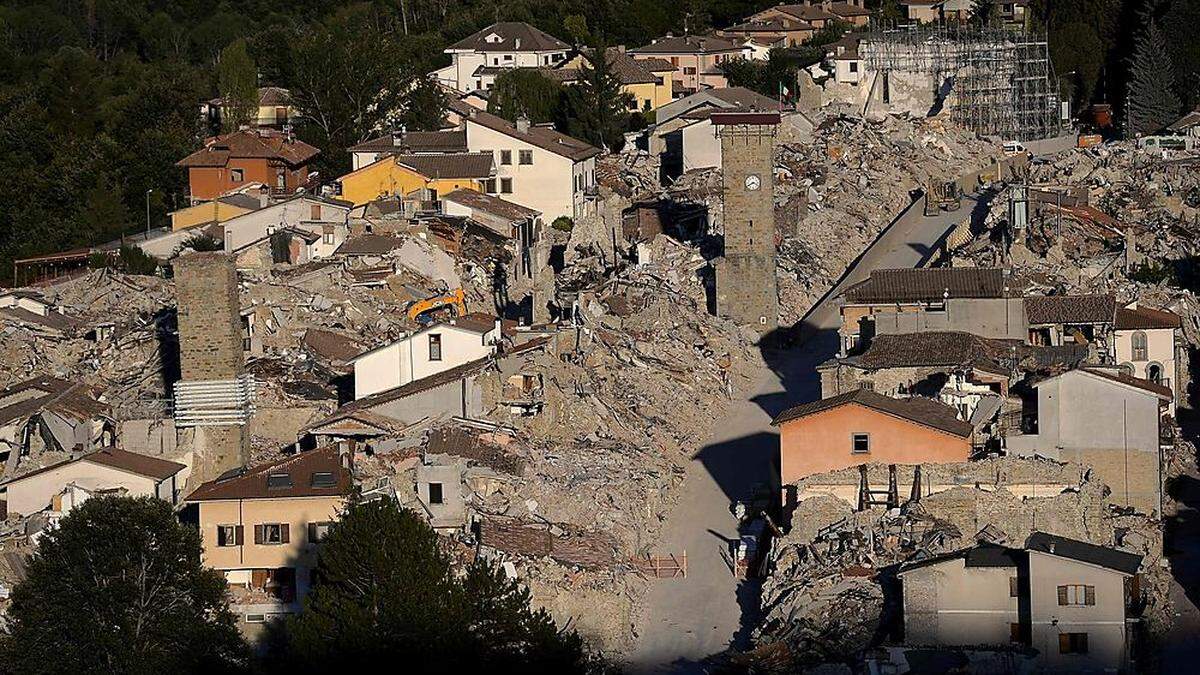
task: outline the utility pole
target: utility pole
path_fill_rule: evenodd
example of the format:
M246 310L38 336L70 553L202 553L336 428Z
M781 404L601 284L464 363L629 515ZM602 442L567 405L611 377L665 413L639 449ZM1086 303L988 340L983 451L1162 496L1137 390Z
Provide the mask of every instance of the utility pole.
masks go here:
M150 196L153 191L152 187L145 192L146 214L146 229L147 241L149 237L151 227L150 204Z

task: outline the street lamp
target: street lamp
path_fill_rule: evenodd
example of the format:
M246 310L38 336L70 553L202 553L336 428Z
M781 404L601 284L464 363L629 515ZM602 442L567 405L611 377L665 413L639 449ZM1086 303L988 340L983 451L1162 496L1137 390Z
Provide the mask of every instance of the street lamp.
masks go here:
M148 239L150 232L151 227L150 210L150 196L153 191L152 187L145 192L146 202L146 234Z

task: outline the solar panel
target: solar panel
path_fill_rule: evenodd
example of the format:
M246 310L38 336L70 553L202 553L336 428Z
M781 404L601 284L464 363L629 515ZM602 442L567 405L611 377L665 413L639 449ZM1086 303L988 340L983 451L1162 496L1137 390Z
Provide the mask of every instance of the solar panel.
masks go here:
M267 485L268 489L278 489L289 488L293 486L292 477L287 473L274 473L267 476Z
M335 476L332 472L314 472L312 475L311 486L315 488L326 488L335 487L337 483Z

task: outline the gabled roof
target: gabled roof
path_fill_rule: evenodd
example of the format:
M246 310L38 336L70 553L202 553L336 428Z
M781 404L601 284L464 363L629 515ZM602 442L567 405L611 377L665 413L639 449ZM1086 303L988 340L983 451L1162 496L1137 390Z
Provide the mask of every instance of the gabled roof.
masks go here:
M857 405L956 436L968 438L974 429L970 423L958 419L956 409L931 399L916 397L902 399L886 396L867 389L857 389L852 391L791 408L780 413L772 422L774 426L846 405Z
M723 32L748 34L757 33L782 33L797 30L812 30L812 26L803 21L796 22L791 26L785 26L781 19L759 19L746 21L722 29Z
M879 303L932 302L950 298L1001 298L1007 295L1006 283L1003 270L999 268L933 268L929 269L888 269L874 270L869 278L851 287L844 295L848 303Z
M281 132L268 129L247 129L209 138L205 142L205 146L176 163L179 167L225 167L230 159L258 158L281 161L293 167L304 165L320 153L318 149Z
M1121 330L1154 329L1172 329L1181 327L1181 318L1172 312L1145 307L1122 307L1116 309L1114 321L1114 328Z
M1109 323L1113 321L1116 308L1115 299L1110 295L1059 295L1052 296L1027 297L1024 301L1027 320L1030 325L1057 324L1061 323L1068 324Z
M1142 562L1142 556L1129 553L1112 548L1101 546L1042 532L1033 532L1025 543L1028 550L1086 563L1110 569L1128 575L1136 574Z
M575 161L582 161L600 154L600 150L584 141L563 134L553 129L541 126L530 125L527 131L519 131L516 125L500 117L484 111L473 109L465 118L466 123L474 123Z
M1185 131L1200 124L1200 108L1199 108L1188 113L1167 127L1169 131Z
M24 474L0 483L4 486L78 462L86 462L106 466L132 474L155 479L161 481L169 478L187 467L184 464L114 448L105 448L77 458L63 461Z
M413 154L395 155L394 159L396 163L430 179L452 179L487 178L494 173L492 153L454 153L450 154Z
M620 48L612 47L606 51L606 59L611 71L622 85L643 84L657 84L661 79L653 73L672 71L676 69L669 61L660 58L636 59ZM581 69L564 67L569 61L564 61L562 66L545 70L545 74L559 82L576 82L581 76Z
M346 149L351 152L435 153L467 152L465 129L454 129L441 131L413 131L389 133L367 140Z
M869 370L904 367L945 366L973 367L999 374L1008 374L1011 370L1003 364L1016 356L1014 348L1020 345L1020 341L992 339L960 331L928 331L920 333L876 335L867 350L859 355L845 359L847 363Z
M335 361L348 362L361 352L361 347L357 341L350 337L333 331L310 327L306 331L302 339L303 344L319 356Z
M441 196L443 202L449 201L495 216L515 222L537 217L542 214L540 212L495 196L473 190L459 189Z
M833 20L838 18L836 15L823 9L819 6L800 4L793 4L785 5L782 4L764 9L760 14L772 9L785 14L796 19L808 22L823 20Z
M641 55L664 54L706 54L736 51L740 53L741 45L723 38L711 36L683 35L658 38L647 45L630 50L630 53Z
M11 385L0 392L0 424L5 424L13 420L33 415L42 410L51 410L82 420L108 416L110 412L109 406L98 401L93 396L93 392L83 385L48 376L40 376Z
M353 488L350 472L342 467L337 447L329 446L300 453L260 467L235 469L199 486L186 498L188 502L215 500L291 498L300 497L348 496ZM277 478L268 483L270 476L286 476L287 479ZM325 474L331 474L331 480L324 482Z
M552 51L565 50L569 48L568 44L524 22L499 22L491 25L447 47L445 51L516 52Z
M903 563L897 572L900 576L909 571L943 563L948 561L960 559L964 559L964 567L971 568L1016 568L1025 556L1024 551L990 543L980 543L972 547L952 552Z
M1075 374L1081 374L1123 385L1144 391L1166 400L1173 398L1173 391L1168 387L1140 378L1134 377L1122 372L1091 367L1085 367L1066 371L1057 375L1045 378L1033 384L1033 388L1039 387L1049 381Z

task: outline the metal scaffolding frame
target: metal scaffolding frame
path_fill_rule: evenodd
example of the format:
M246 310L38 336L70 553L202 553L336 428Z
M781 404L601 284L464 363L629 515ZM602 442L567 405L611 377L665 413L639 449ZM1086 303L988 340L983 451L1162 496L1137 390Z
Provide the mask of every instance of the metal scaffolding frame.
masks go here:
M927 74L935 79L935 88L949 82L950 118L964 127L983 135L1000 137L1006 140L1034 140L1055 136L1062 132L1058 86L1050 61L1046 38L1010 28L983 28L957 23L895 27L874 26L859 47L865 68L883 73L900 72Z

